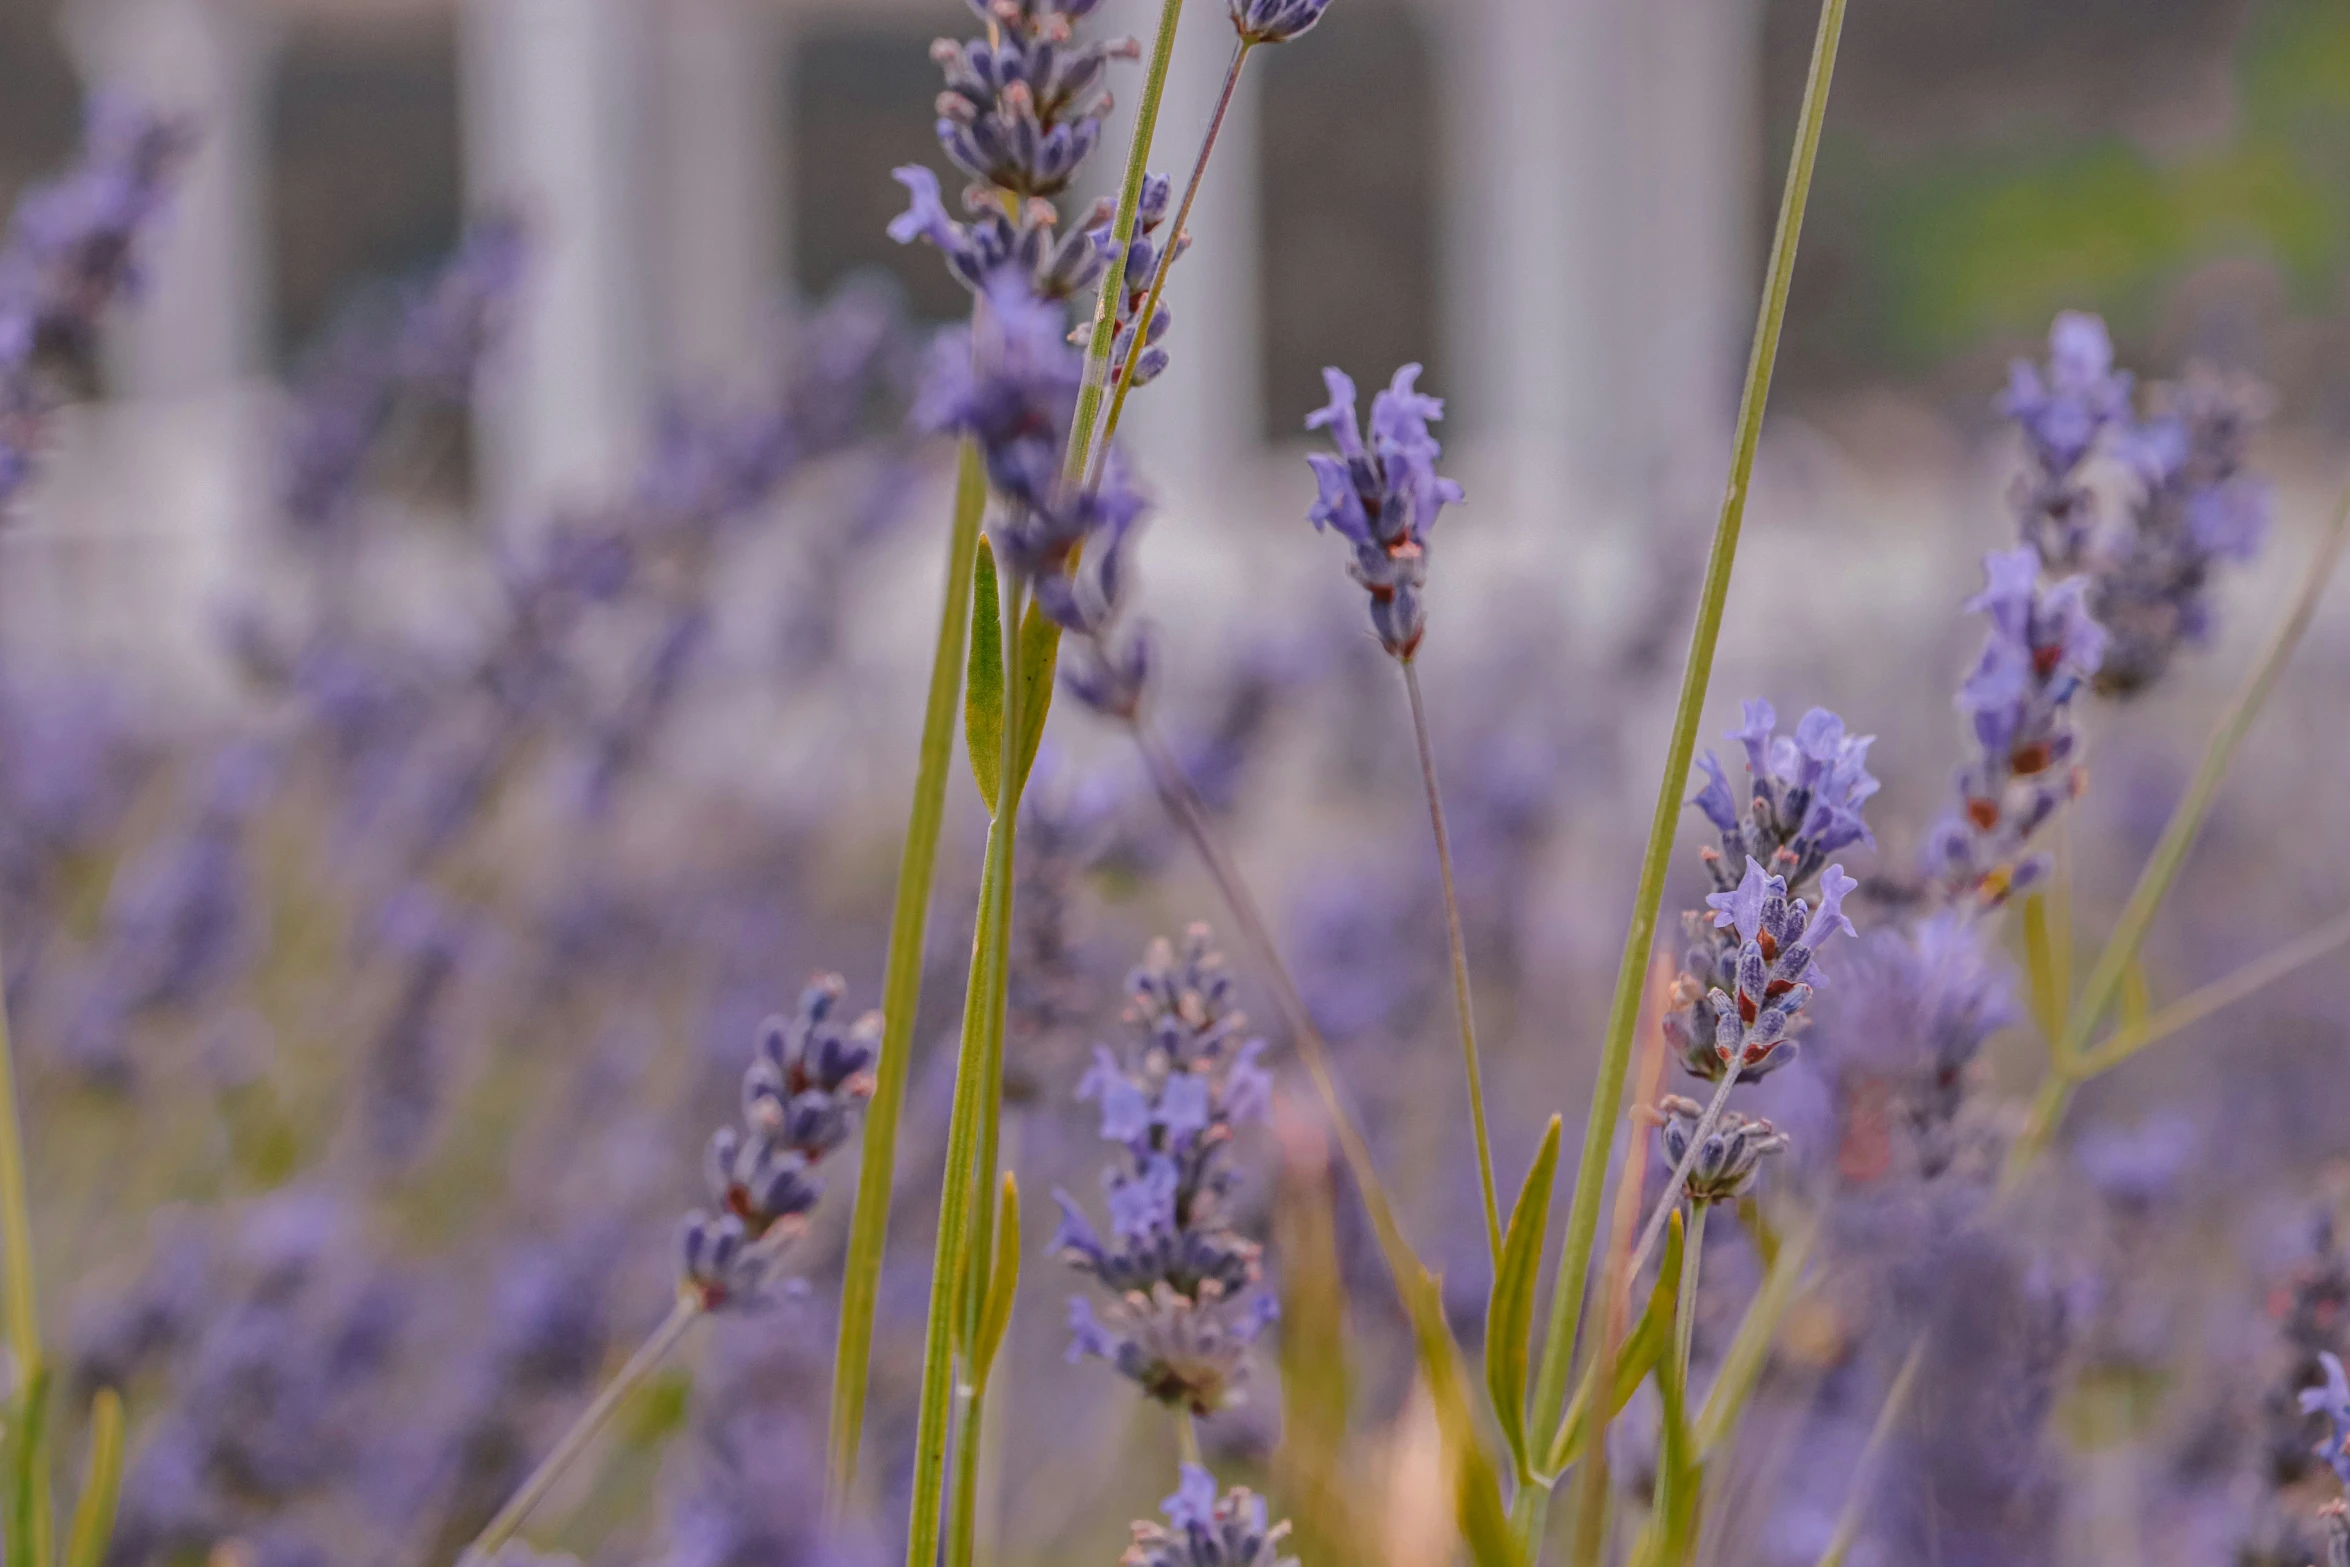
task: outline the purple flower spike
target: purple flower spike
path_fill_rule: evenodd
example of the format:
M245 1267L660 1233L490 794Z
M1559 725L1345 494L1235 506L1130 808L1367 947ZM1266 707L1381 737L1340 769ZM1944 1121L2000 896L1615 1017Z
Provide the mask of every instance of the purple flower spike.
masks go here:
M1297 1567L1296 1559L1281 1554L1291 1526L1286 1522L1269 1526L1266 1501L1245 1487L1219 1495L1215 1479L1205 1468L1187 1463L1182 1466L1178 1489L1160 1504L1168 1524L1137 1522L1132 1526L1132 1544L1121 1560L1128 1567Z
M1225 1160L1237 1125L1264 1112L1270 1086L1256 1062L1263 1041L1244 1036L1245 1019L1234 1007L1233 983L1204 928L1194 926L1180 957L1168 942L1156 941L1130 979L1127 1018L1139 1040L1125 1057L1101 1045L1078 1093L1104 1105L1103 1137L1121 1150L1106 1179L1113 1242L1105 1245L1074 1200L1056 1192L1065 1216L1051 1248L1119 1297L1103 1319L1086 1307L1075 1355L1092 1354L1110 1362L1154 1398L1207 1414L1229 1400L1246 1370L1246 1349L1265 1325L1271 1297L1257 1291L1259 1247L1233 1229L1225 1201L1233 1176Z
M1296 38L1317 25L1331 0L1228 0L1229 13L1240 38L1247 43L1278 43Z
M1308 459L1317 479L1318 496L1309 514L1316 527L1334 530L1354 548L1348 571L1370 593L1372 622L1385 649L1400 660L1414 655L1426 627L1421 595L1425 583L1427 538L1443 506L1462 500L1461 487L1435 472L1441 447L1426 426L1443 415L1442 401L1416 391L1419 364L1400 367L1388 388L1372 400L1369 447L1357 425L1355 384L1334 367L1323 371L1332 402L1307 417L1307 429L1329 429L1339 455L1311 454Z
M1691 801L1721 833L1720 850L1706 850L1706 861L1718 888L1729 889L1732 868L1756 858L1800 895L1819 873L1828 855L1856 843L1873 844L1862 810L1880 786L1865 764L1874 736L1852 736L1839 716L1821 707L1808 711L1792 737L1777 734L1775 709L1759 698L1743 703L1743 723L1726 737L1739 743L1746 756L1748 777L1743 787L1734 786L1718 756L1706 752L1697 763L1709 781Z

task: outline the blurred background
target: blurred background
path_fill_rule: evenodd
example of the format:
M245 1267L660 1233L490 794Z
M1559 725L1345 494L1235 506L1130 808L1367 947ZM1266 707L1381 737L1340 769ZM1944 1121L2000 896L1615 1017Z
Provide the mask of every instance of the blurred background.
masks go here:
M119 1567L445 1562L666 1301L700 1147L732 1110L753 1027L821 966L875 996L935 605L948 453L903 431L923 331L968 308L932 251L889 243L899 163L947 167L933 137L931 38L977 30L962 0L0 0L0 201L70 163L94 88L192 116L201 137L133 298L0 532L0 931L29 1085L45 1299L77 1382L128 1386L137 1434ZM1172 286L1174 363L1124 425L1160 507L1138 554L1139 600L1164 633L1158 713L1260 882L1473 1352L1486 1270L1410 730L1335 549L1308 528L1302 422L1333 363L1370 388L1419 359L1467 498L1436 535L1425 664L1463 867L1500 1166L1522 1170L1550 1112L1580 1125L1817 11L1811 0L1336 0L1321 27L1253 63ZM2214 576L2215 635L2154 692L2086 719L2095 785L2069 830L2083 942L2109 926L2219 711L2300 574L2350 436L2350 8L2331 0L1853 0L1705 734L1757 694L1879 734L1869 920L1893 928L1964 742L1950 696L1982 633L1960 606L2014 531L2015 438L1992 400L2060 308L2098 310L2147 382L2207 360L2277 388L2254 465L2278 483L2277 529L2257 563ZM2158 1103L2188 1107L2161 1258L2106 1269L2107 1299L2155 1301L2122 1437L1989 1429L1985 1516L2029 1540L1959 1560L2213 1561L2242 1541L2249 1400L2282 1401L2282 1447L2310 1466L2263 1292L2311 1248L2311 1211L2344 1198L2340 984L2321 964L2084 1093L2081 1126L2128 1133ZM778 1316L732 1318L623 1419L613 1454L549 1507L543 1535L593 1558L731 1567L805 1563L846 1194L837 1175ZM1115 735L1064 702L1025 826L1006 1147L1041 1239L1053 1186L1095 1194L1102 1152L1072 1087L1145 940L1215 911ZM2350 594L2337 591L2249 744L2148 954L2161 1001L2342 911ZM1171 1443L1099 1366L1063 1365L1065 1272L1037 1257L1012 1331L991 1534L1007 1561L1104 1563L1164 1491ZM901 1519L931 1213L984 820L957 777L942 852L867 1448L875 1518ZM1331 1237L1360 1343L1354 1507L1408 1567L1444 1550L1432 1437L1377 1263L1346 1203ZM476 217L520 219L520 282L487 283L482 359L421 392L380 341ZM1310 1133L1250 1147L1242 1206L1279 1261L1332 1183ZM1842 1460L1777 1485L1789 1441L1751 1458L1776 1535L1722 1559L1812 1562L1844 1497ZM1221 0L1192 0L1153 164L1185 168L1226 60ZM1207 1433L1225 1476L1280 1483L1281 1396L1268 1364L1259 1397ZM1789 1423L1831 1374L1871 1368L1852 1308L1772 1369ZM330 516L296 516L289 455L348 436ZM2051 1270L2082 1263L2075 1167L2055 1160ZM1715 1353L1756 1270L1729 1239L1700 1353ZM2043 1054L2011 1029L1977 1074L2020 1094ZM626 556L617 586L567 577L575 537ZM1874 1414L1864 1381L1830 1433L1854 1451ZM1155 5L1106 0L1107 30L1148 34ZM1117 114L1089 177L1111 180L1128 128ZM391 386L343 432L343 389ZM1705 891L1684 852L1667 909Z
M108 357L105 393L28 527L11 536L9 637L129 640L200 672L207 597L231 569L264 463L254 431L265 386L358 291L445 252L469 210L519 210L542 250L500 386L485 402L465 482L491 515L519 515L627 472L662 388L752 366L779 298L811 297L866 269L894 277L917 316L950 317L960 298L930 256L889 244L893 164L935 158L925 41L966 21L946 0L11 0L0 8L0 197L67 155L88 85L106 81L203 116L207 136L142 308ZM1295 437L1328 362L1370 379L1411 358L1453 403L1449 438L1489 515L1542 514L1599 531L1710 506L1814 12L1803 0L1349 0L1311 49L1275 52L1250 78L1178 288L1186 350L1132 428L1168 503L1215 512L1263 492L1267 451ZM2220 359L2280 384L2288 431L2350 424L2343 261L2350 242L2350 18L2326 0L2009 0L1966 6L1874 0L1852 16L1780 376L1778 409L1871 469L1951 460L1946 442L1989 430L1987 386L2063 305L2105 311L2129 360ZM1178 65L1158 162L1182 164L1224 61L1215 29L1198 28ZM1147 34L1152 7L1112 0L1112 27Z

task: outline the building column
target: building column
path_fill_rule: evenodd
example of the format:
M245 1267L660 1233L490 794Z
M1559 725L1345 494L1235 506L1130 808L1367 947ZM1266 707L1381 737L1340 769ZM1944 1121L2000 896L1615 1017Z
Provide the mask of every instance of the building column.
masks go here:
M1459 0L1430 8L1448 31L1454 209L1448 216L1450 328L1464 349L1469 420L1493 442L1514 504L1555 514L1561 494L1603 515L1647 514L1661 496L1678 494L1694 463L1718 475L1751 320L1753 173L1759 19L1756 0Z
M666 0L661 14L655 195L661 379L737 378L758 371L771 349L775 307L783 292L786 210L784 19L763 0Z
M268 513L270 400L261 383L269 325L265 222L266 101L279 33L265 12L243 0L69 0L59 19L67 47L91 92L117 92L156 112L188 118L199 137L145 253L143 289L112 314L106 348L110 402L65 413L36 525L56 575L27 607L38 637L102 656L130 656L183 695L216 695L228 688L217 619L254 557L253 529Z
M1194 242L1171 275L1164 301L1175 317L1169 370L1128 403L1120 432L1171 509L1210 501L1260 443L1263 415L1257 324L1260 302L1256 92L1248 73L1228 113L1189 226ZM1179 201L1231 61L1234 39L1220 3L1188 8L1176 46L1156 128L1150 167L1170 175ZM1113 75L1116 104L1096 153L1093 189L1114 194L1132 134L1142 66L1127 66ZM1099 13L1101 30L1139 37L1147 54L1160 6L1150 0L1114 0ZM1069 201L1074 217L1091 195Z
M502 372L483 397L484 491L490 516L506 522L604 493L625 479L641 446L653 361L646 158L648 15L635 0L466 0L462 42L468 199L475 210L504 209L519 213L531 240L531 262Z

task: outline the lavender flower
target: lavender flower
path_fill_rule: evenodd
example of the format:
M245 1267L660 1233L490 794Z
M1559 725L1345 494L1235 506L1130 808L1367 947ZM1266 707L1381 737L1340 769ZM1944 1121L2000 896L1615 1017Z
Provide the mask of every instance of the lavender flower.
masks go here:
M1463 499L1461 487L1434 470L1441 448L1426 426L1443 415L1443 401L1416 392L1419 364L1398 368L1388 388L1372 400L1368 447L1357 424L1355 383L1334 367L1323 371L1332 402L1307 418L1307 429L1329 428L1340 455L1310 454L1320 493L1310 515L1317 529L1331 527L1354 548L1349 571L1371 596L1371 619L1384 648L1400 661L1413 657L1426 627L1420 595L1425 582L1427 538L1443 506Z
M1185 1463L1177 1491L1160 1504L1169 1524L1135 1522L1132 1543L1121 1559L1122 1567L1297 1567L1296 1559L1280 1553L1291 1527L1286 1521L1269 1527L1266 1501L1243 1486L1219 1496L1214 1475L1198 1465Z
M990 22L995 41L977 39L961 44L942 38L932 45L932 58L943 70L947 84L937 101L937 136L950 159L981 183L1019 198L1050 198L1064 190L1096 143L1111 100L1102 85L1111 59L1137 59L1140 50L1133 40L1072 42L1073 24L1095 10L1099 0L995 0L973 8Z
M888 236L901 244L924 239L942 254L952 275L975 294L983 294L993 278L1008 268L1022 278L1036 298L1058 301L1074 296L1098 280L1115 250L1109 202L1098 202L1084 225L1060 234L1052 206L1041 200L1019 204L1017 221L982 187L973 187L965 196L969 222L954 221L944 204L936 175L926 167L906 164L892 174L909 192L910 207L888 225Z
M1684 1182L1684 1193L1691 1203L1708 1204L1735 1200L1752 1188L1763 1158L1788 1149L1791 1141L1768 1120L1725 1109L1703 1141ZM1703 1118L1704 1106L1683 1096L1666 1095L1649 1114L1658 1126L1659 1146L1670 1168L1678 1169Z
M2179 386L2165 389L2165 411L2138 427L2132 455L2147 489L2124 529L2106 544L2095 564L2091 609L2112 636L2095 676L2099 692L2123 696L2143 690L2163 674L2179 648L2206 640L2212 619L2207 593L2218 562L2250 560L2266 536L2274 497L2267 483L2246 471L2251 437L2274 403L2268 390L2253 380L2197 369Z
M1062 473L1062 456L1081 376L1080 356L1066 341L1055 309L999 279L973 338L947 333L917 405L916 419L932 429L957 431L978 443L991 485L1004 504L990 527L997 557L1013 580L1031 587L1042 610L1064 627L1089 635L1106 630L1115 613L1120 592L1123 544L1147 506L1114 452L1096 486L1070 481Z
M1858 884L1835 864L1823 871L1817 912L1803 899L1790 899L1786 878L1769 875L1750 857L1744 877L1735 888L1707 896L1718 934L1713 941L1694 948L1673 992L1677 1007L1666 1023L1687 1070L1711 1081L1734 1069L1742 1082L1756 1080L1794 1058L1797 1021L1820 979L1812 958L1828 936L1854 931L1840 904Z
M2324 1380L2319 1386L2309 1388L2300 1394L2300 1406L2305 1413L2323 1414L2329 1427L2328 1437L2314 1450L2346 1484L2350 1486L2350 1378L2346 1378L2341 1360L2330 1351L2319 1354Z
M1247 44L1284 42L1297 37L1316 26L1331 0L1227 0L1229 13L1240 38Z
M1979 754L1958 776L1961 810L1937 828L1928 846L1929 867L1953 894L1971 893L1991 905L2038 880L2045 869L2045 858L2026 853L2027 842L2064 802L2079 794L2085 778L2072 763L2077 744L2069 706L2103 659L2108 635L2088 611L2089 579L2077 576L2043 589L2036 552L2025 548L1986 556L1986 588L1966 605L1990 621L1983 650L1959 692L1958 704L1970 719Z
M1720 851L1704 850L1705 863L1718 888L1730 888L1735 867L1755 858L1799 891L1805 889L1832 853L1858 842L1874 846L1862 810L1880 786L1864 765L1873 736L1849 736L1841 718L1824 708L1809 709L1791 737L1776 734L1776 714L1768 701L1752 700L1743 703L1744 724L1727 735L1744 748L1748 782L1735 790L1717 756L1709 750L1698 761L1709 781L1691 801L1721 833Z
M1107 1178L1113 1236L1106 1243L1072 1197L1055 1192L1064 1217L1050 1248L1118 1295L1103 1318L1082 1297L1071 1301L1072 1359L1091 1354L1108 1361L1155 1399L1206 1415L1226 1405L1245 1372L1248 1347L1276 1314L1270 1294L1250 1294L1259 1275L1260 1247L1231 1228L1224 1201L1233 1177L1223 1158L1237 1126L1266 1113L1271 1081L1256 1063L1265 1042L1242 1036L1247 1020L1234 1006L1234 983L1203 925L1189 930L1180 961L1169 942L1156 941L1129 979L1128 1021L1138 1038L1125 1057L1101 1045L1077 1092L1101 1106L1101 1136L1123 1151Z
M2009 388L1999 401L2000 411L2017 424L2025 438L2032 471L2017 481L2014 498L2025 538L2056 571L2080 570L2097 530L2094 497L2082 482L2081 470L2106 431L2127 432L2131 426L2131 376L2113 370L2113 348L2103 320L2093 315L2067 311L2056 318L2049 335L2049 361L2045 372L2023 359L2011 365Z
M0 504L11 498L30 477L34 452L48 414L91 374L99 326L107 307L140 287L142 251L167 204L175 175L193 142L189 128L110 96L93 101L85 123L82 160L72 172L26 192L17 204L0 257Z
M1191 242L1188 232L1173 235L1163 256L1155 236L1170 214L1172 188L1170 178L1163 174L1146 175L1139 195L1134 236L1129 245L1121 292L1116 303L1115 328L1109 377L1113 384L1126 374L1127 360L1135 353L1139 317L1158 269L1183 254ZM1163 299L1140 332L1140 354L1130 382L1134 388L1148 384L1164 371L1171 360L1161 343L1172 325L1172 312Z
M844 1028L839 1008L846 986L836 974L811 981L792 1018L772 1017L763 1025L742 1085L743 1127L723 1127L711 1138L705 1171L718 1216L698 1211L688 1216L682 1235L682 1287L697 1293L705 1309L715 1309L756 1293L771 1275L779 1248L793 1237L822 1192L815 1166L850 1137L871 1094L882 1018L875 1011Z

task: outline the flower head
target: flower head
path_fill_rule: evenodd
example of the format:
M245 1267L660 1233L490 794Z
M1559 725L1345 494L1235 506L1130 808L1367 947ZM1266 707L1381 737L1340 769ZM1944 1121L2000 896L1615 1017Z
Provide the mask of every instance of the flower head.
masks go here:
M1198 1465L1185 1463L1177 1491L1160 1503L1168 1525L1136 1521L1131 1545L1121 1560L1122 1567L1298 1567L1295 1559L1280 1554L1291 1527L1287 1522L1269 1526L1265 1500L1241 1486L1219 1496L1213 1474Z
M937 100L936 136L950 159L982 184L1020 199L1053 197L1066 189L1097 142L1111 100L1104 87L1109 61L1139 55L1134 40L1076 42L1071 26L1096 6L1030 0L1026 3L990 4L980 12L993 26L994 37L960 43L941 38L932 47L932 58L944 72L945 86Z
M1685 1178L1684 1193L1691 1202L1704 1204L1735 1200L1751 1189L1763 1158L1784 1151L1791 1142L1767 1120L1725 1110L1703 1140ZM1702 1120L1705 1107L1686 1097L1668 1094L1649 1114L1659 1127L1659 1146L1670 1167L1677 1169L1688 1154L1691 1139Z
M1775 709L1767 701L1751 700L1743 705L1744 723L1727 737L1739 742L1745 755L1747 780L1735 786L1717 756L1709 750L1699 760L1708 783L1690 800L1722 834L1720 852L1707 851L1707 863L1718 885L1727 889L1732 868L1754 857L1801 891L1825 865L1827 856L1854 843L1874 844L1863 816L1865 802L1878 791L1879 781L1866 770L1866 757L1874 737L1849 735L1841 718L1822 707L1808 710L1791 737L1777 734Z
M839 1008L846 986L836 974L812 980L792 1017L773 1017L763 1023L742 1086L742 1125L715 1132L706 1156L706 1178L717 1215L698 1211L688 1216L682 1235L683 1283L711 1310L755 1293L771 1274L777 1255L822 1193L816 1166L851 1135L872 1093L882 1018L875 1012L847 1024Z
M2046 588L2039 582L2039 556L2027 547L1986 556L1986 588L1966 604L1988 620L1985 643L1957 698L1968 718L1979 753L1960 775L1961 812L1938 829L1928 849L1934 871L1946 885L1994 903L2037 878L2044 866L2024 846L2060 805L2078 793L2083 780L2073 762L2077 743L2069 710L2073 699L2095 673L2109 643L2106 631L2089 612L2090 580L2076 576Z
M2323 1371L2323 1382L2300 1393L2300 1406L2305 1413L2322 1413L2329 1424L2328 1436L2314 1451L2336 1472L2346 1485L2350 1485L2350 1378L2346 1378L2341 1360L2330 1351L2321 1353L2318 1358Z
M1236 1126L1265 1113L1271 1082L1257 1062L1264 1041L1245 1035L1246 1019L1234 1006L1233 983L1203 926L1194 926L1179 958L1169 942L1156 941L1130 979L1126 1017L1135 1041L1124 1054L1098 1045L1077 1094L1099 1106L1101 1137L1121 1150L1106 1179L1112 1236L1106 1242L1074 1198L1056 1192L1064 1216L1051 1248L1120 1297L1105 1326L1082 1301L1073 1304L1074 1354L1093 1353L1113 1363L1155 1397L1209 1411L1221 1403L1239 1376L1247 1347L1268 1318L1272 1297L1250 1293L1259 1275L1259 1247L1234 1229L1222 1202L1233 1178L1224 1160Z
M1357 421L1355 383L1335 368L1323 371L1332 402L1308 417L1308 429L1329 429L1338 453L1309 455L1320 493L1309 514L1316 527L1334 530L1353 547L1349 571L1370 595L1372 621L1383 645L1395 658L1409 659L1426 629L1420 594L1425 583L1427 538L1443 506L1463 499L1459 485L1435 472L1441 449L1427 422L1443 417L1443 401L1417 392L1418 364L1398 368L1388 388L1373 398L1367 445Z
M992 278L1008 270L1024 278L1036 298L1065 301L1092 285L1101 275L1113 250L1108 202L1097 202L1084 225L1061 233L1053 207L1040 199L1017 203L1017 221L979 186L966 193L967 221L953 220L943 202L937 175L922 165L904 165L891 172L909 193L910 207L887 225L888 236L902 245L923 239L940 252L953 276L973 293L985 293Z
M1241 39L1247 43L1277 43L1296 38L1317 25L1331 0L1227 0L1230 16Z
M1742 1081L1753 1081L1794 1059L1802 1013L1822 979L1813 957L1829 936L1854 929L1841 904L1858 883L1833 864L1821 874L1818 908L1789 895L1788 884L1749 857L1743 879L1731 890L1708 895L1712 928L1692 916L1692 945L1675 986L1675 1010L1667 1018L1667 1031L1679 1047L1684 1067L1698 1076L1717 1081L1725 1071L1736 1071Z

